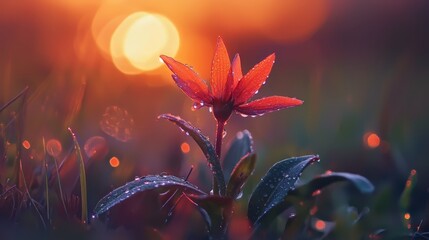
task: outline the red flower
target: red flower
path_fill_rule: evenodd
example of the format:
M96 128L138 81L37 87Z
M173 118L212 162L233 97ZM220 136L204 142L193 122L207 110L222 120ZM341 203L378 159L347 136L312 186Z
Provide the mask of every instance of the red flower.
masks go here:
M211 67L211 76L208 87L205 83L191 68L177 61L170 57L163 55L161 57L164 62L173 73L172 77L176 83L184 92L188 96L195 101L195 108L206 106L213 108L213 113L217 121L225 123L230 116L233 110L243 115L262 115L266 113L300 105L304 102L302 100L281 96L272 96L248 102L251 97L256 94L259 89L265 82L270 72L275 59L275 54L273 53L256 65L245 75L242 74L240 57L237 53L232 62L230 62L227 50L221 37L217 38L217 45Z

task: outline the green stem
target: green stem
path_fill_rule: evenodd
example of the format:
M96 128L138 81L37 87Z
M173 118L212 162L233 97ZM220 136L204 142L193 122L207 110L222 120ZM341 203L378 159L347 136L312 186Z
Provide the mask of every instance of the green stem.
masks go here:
M218 158L218 161L220 161L221 153L222 142L223 134L225 123L223 122L218 121L217 124L216 136L215 149L216 154ZM213 193L217 195L219 192L219 186L217 181L215 177L213 175Z
M216 139L216 143L215 147L216 153L220 161L221 154L221 151L223 135L224 130L225 122L221 122L219 121L217 122Z

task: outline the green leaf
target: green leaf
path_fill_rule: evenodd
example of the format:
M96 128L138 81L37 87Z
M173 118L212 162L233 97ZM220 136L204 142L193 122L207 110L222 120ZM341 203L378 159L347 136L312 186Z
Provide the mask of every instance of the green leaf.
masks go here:
M224 195L226 190L226 186L224 177L220 162L213 146L205 135L202 134L201 130L193 126L188 122L180 118L180 117L169 114L161 114L158 118L166 119L173 122L183 130L188 135L192 137L201 149L206 157L209 163L211 170L219 185L219 190L221 195Z
M124 185L114 190L101 199L96 205L94 209L94 215L100 215L119 203L131 197L135 194L141 192L154 189L157 189L161 191L170 190L182 189L183 191L201 195L207 195L196 186L180 178L174 176L168 175L149 175L144 177L143 177L127 183Z
M256 159L256 155L257 154L253 153L252 154L248 154L243 157L237 164L233 170L231 176L231 177L227 185L226 196L236 199L240 194L242 191L242 189L248 178L253 172L255 167Z
M231 174L233 169L239 160L247 154L253 152L253 140L251 135L249 131L247 130L243 130L245 131L238 132L235 137L226 153L222 163L225 176L227 180Z
M352 184L358 190L362 193L369 193L373 192L374 188L373 184L367 179L361 175L344 172L330 172L332 173L323 174L314 178L308 182L302 185L295 187L297 188L288 195L295 195L301 197L311 197L315 191L320 190L334 183L345 181Z
M273 165L257 186L250 198L248 208L248 217L255 227L264 222L269 221L283 210L282 205L285 198L291 190L295 189L295 185L299 178L302 172L307 166L320 159L315 155L309 155L307 156L296 157L283 160Z

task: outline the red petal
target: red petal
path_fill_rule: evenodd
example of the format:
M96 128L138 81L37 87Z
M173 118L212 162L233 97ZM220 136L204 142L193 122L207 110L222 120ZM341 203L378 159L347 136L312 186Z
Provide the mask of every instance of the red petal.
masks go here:
M228 79L226 85L224 97L223 101L224 100L225 101L229 100L230 96L240 80L243 76L242 75L241 62L239 54L236 54L232 62L232 65L228 75Z
M239 106L234 109L238 112L247 115L259 115L274 111L275 111L291 107L299 106L304 102L298 99L280 96L271 96L265 98L259 99Z
M217 44L214 57L212 62L211 71L211 75L210 84L212 96L218 99L222 99L225 92L225 89L229 71L230 71L230 61L227 50L221 37L218 37Z
M188 96L197 102L211 103L212 99L208 91L208 87L198 76L192 69L185 65L177 61L170 57L161 54L161 58L168 67L174 74L172 76L178 87L180 87L184 92Z
M275 54L273 53L256 65L238 82L237 86L234 90L233 94L235 106L242 104L248 101L256 92L266 80L270 72L275 59Z

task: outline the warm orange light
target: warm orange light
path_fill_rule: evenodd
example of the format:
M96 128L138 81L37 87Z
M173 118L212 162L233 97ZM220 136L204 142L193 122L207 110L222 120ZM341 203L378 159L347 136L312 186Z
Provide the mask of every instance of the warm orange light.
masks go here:
M31 146L29 141L25 140L22 142L22 146L26 149L29 149Z
M378 135L374 133L370 132L364 135L364 140L369 148L377 148L380 144L381 141Z
M405 213L404 215L404 219L409 220L411 216L410 215L409 213Z
M181 151L184 153L189 153L190 149L190 145L186 142L183 142L180 147L181 147Z
M56 139L51 139L47 141L46 146L46 150L47 154L53 157L57 157L61 154L62 150L62 146L60 142Z
M112 36L110 44L110 50L113 62L119 70L126 74L138 74L145 71L150 71L160 67L163 63L159 60L159 56L163 54L174 57L179 49L179 35L177 29L171 21L162 15L143 12L137 12L130 15L119 24Z
M326 225L325 221L321 220L317 220L315 223L315 225L314 225L317 230L320 231L324 231L325 227L326 229Z
M118 158L116 157L112 157L109 161L110 166L114 168L118 167L120 164L120 162Z

